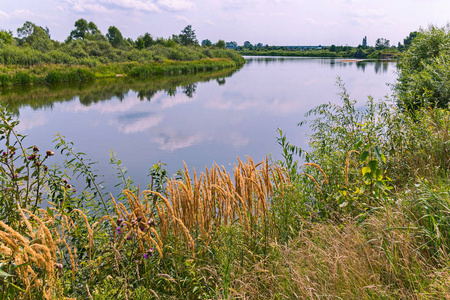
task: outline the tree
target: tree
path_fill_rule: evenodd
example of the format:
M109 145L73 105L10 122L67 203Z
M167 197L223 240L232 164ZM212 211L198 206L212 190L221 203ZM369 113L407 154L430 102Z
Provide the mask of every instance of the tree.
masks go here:
M226 42L226 48L231 49L236 49L238 47L237 42L233 41L229 42Z
M71 31L70 35L68 39L68 40L75 39L85 39L88 35L92 35L101 34L99 29L98 28L93 22L89 22L89 23L84 19L79 19L74 23L75 29Z
M386 48L389 48L390 46L390 41L386 39L382 38L379 38L376 40L375 47L377 50L382 50Z
M443 108L448 107L450 100L450 68L447 67L450 65L450 27L444 27L442 28L431 26L425 30L422 29L414 35L411 45L401 58L399 65L399 74L395 88L397 93L399 106L404 109L412 111L422 107L435 106Z
M51 50L53 48L53 44L49 36L49 32L44 29L45 28L40 27L29 21L26 21L23 26L17 29L19 40L19 45L28 45L35 49L43 52Z
M336 47L334 44L330 46L329 51L331 52L335 52L336 51Z
M1 30L0 31L0 44L6 44L11 45L14 41L14 37L13 39L12 33L11 31Z
M180 43L185 46L190 46L197 45L198 43L196 36L195 31L193 30L191 25L187 25L182 31L180 35L179 34Z
M247 49L249 49L253 48L253 46L249 41L245 41L243 47Z
M201 44L203 46L211 46L212 44L210 40L208 39L206 39L202 41Z
M123 36L122 35L119 29L114 26L110 26L106 35L107 38L113 47L117 47L123 44L124 42Z
M367 38L366 35L363 39L362 43L362 47L365 48L367 47Z
M221 48L226 48L226 44L225 41L221 40L219 40L215 45L216 47Z
M408 37L406 37L403 41L405 48L408 49L412 43L412 40L413 42L414 38L416 38L419 33L420 32L414 31L410 33Z

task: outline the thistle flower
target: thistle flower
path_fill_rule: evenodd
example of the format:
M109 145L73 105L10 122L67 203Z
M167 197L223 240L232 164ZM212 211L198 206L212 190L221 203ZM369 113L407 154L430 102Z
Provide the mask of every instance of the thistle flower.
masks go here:
M46 155L49 156L53 156L54 154L54 152L50 150L48 150L47 152L46 150Z
M73 193L77 192L76 191L75 187L74 189L73 187Z
M44 171L47 172L48 171L48 167L46 166L44 166Z
M28 160L35 160L36 158L36 154L35 153L31 154L28 158Z
M123 223L123 219L120 218L116 220L116 224L119 226Z
M147 230L147 228L145 226L141 225L140 224L139 228L141 231L146 232Z
M34 147L32 148L34 152L39 152L39 148L35 145L36 146L32 146Z
M67 189L71 189L71 185L69 184L67 184L66 187Z
M67 181L69 180L65 179L62 181L66 184L69 182Z
M119 233L119 235L122 234L122 232L121 227L117 227L116 230L118 235Z
M150 256L146 253L143 254L144 259L148 259L149 257Z

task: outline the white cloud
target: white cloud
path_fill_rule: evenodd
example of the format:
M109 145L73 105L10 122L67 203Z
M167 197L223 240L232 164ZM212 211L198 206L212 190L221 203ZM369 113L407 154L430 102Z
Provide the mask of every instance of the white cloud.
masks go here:
M191 20L188 18L184 16L175 16L175 18L178 22L179 21L186 23L191 23Z
M0 10L0 19L8 19L9 17L10 16L6 13Z
M20 132L26 132L27 130L34 129L34 128L42 126L48 123L48 119L43 115L34 115L33 117L29 119L22 117L18 126L17 125L17 130Z
M199 143L203 140L203 136L201 134L189 135L185 135L172 131L167 131L161 134L153 140L160 145L159 149L172 152L178 149L186 148Z
M178 11L194 9L196 7L195 4L189 1L183 0L158 0L157 4L164 9L170 10L173 11Z
M119 131L126 134L146 131L148 129L154 127L158 125L163 121L164 117L160 115L155 115L144 113L139 113L135 116L131 114L129 119L127 115L118 118L110 122L111 125L116 125Z

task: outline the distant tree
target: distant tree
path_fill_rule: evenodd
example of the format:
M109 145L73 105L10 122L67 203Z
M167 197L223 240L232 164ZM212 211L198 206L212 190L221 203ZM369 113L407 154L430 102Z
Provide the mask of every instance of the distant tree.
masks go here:
M182 31L180 35L179 34L180 43L185 46L188 46L197 45L198 43L196 36L195 31L193 30L191 25L187 25Z
M366 35L363 39L362 43L362 47L365 48L367 47L367 38Z
M386 39L382 38L379 38L376 40L375 47L377 50L382 50L386 48L389 48L390 46L390 41Z
M14 39L11 31L1 30L0 31L0 44L6 44L11 45L14 41Z
M41 27L36 25L30 21L26 21L23 26L17 29L19 40L19 45L28 45L37 50L44 52L53 49L53 44L49 37L49 35L47 31Z
M143 35L144 36L140 36L136 39L135 43L135 47L139 49L143 49L148 47L154 44L155 42L149 33L148 32ZM164 44L164 40L162 38L162 41L156 41L157 43Z
M101 34L99 29L98 28L93 22L89 22L89 23L84 19L79 19L74 23L75 29L71 31L70 35L68 39L68 40L75 39L84 39L89 35L93 36L99 34Z
M413 40L418 36L419 32L415 31L414 31L410 33L408 37L406 37L403 41L405 48L408 49L411 45Z
M226 42L226 48L232 49L236 49L238 47L237 42L233 41L229 42Z
M359 45L353 56L355 58L366 58L367 56L365 52L363 50L363 46L361 45Z
M224 40L219 40L215 45L216 47L221 48L226 48L226 44Z
M253 48L253 46L249 41L245 41L243 47L247 49L249 49Z
M262 43L258 43L257 45L256 43L256 47L261 49L262 47L263 49L263 44Z
M335 52L336 51L336 47L334 44L330 46L329 51L331 52Z
M201 44L203 46L211 46L212 44L210 40L208 39L206 39L202 41Z
M119 29L114 26L110 26L106 35L107 38L113 47L117 47L123 44L124 42L123 36L122 35Z

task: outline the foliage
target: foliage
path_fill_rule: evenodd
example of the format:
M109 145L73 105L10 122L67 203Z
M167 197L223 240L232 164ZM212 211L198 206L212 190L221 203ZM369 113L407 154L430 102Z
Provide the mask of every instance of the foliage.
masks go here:
M180 35L179 36L180 44L186 46L190 46L197 45L198 43L196 36L195 31L193 30L191 25L187 25L182 31Z
M430 106L443 108L448 107L450 91L449 86L449 81L450 75L448 65L450 61L449 49L450 41L449 26L440 28L435 26L431 26L427 29L421 29L402 58L399 65L400 68L398 80L395 89L398 95L398 101L400 106L404 109L412 111L422 107L426 107Z
M106 35L107 38L113 47L117 47L123 44L124 42L123 36L117 27L113 26L111 26L108 28L108 32Z

